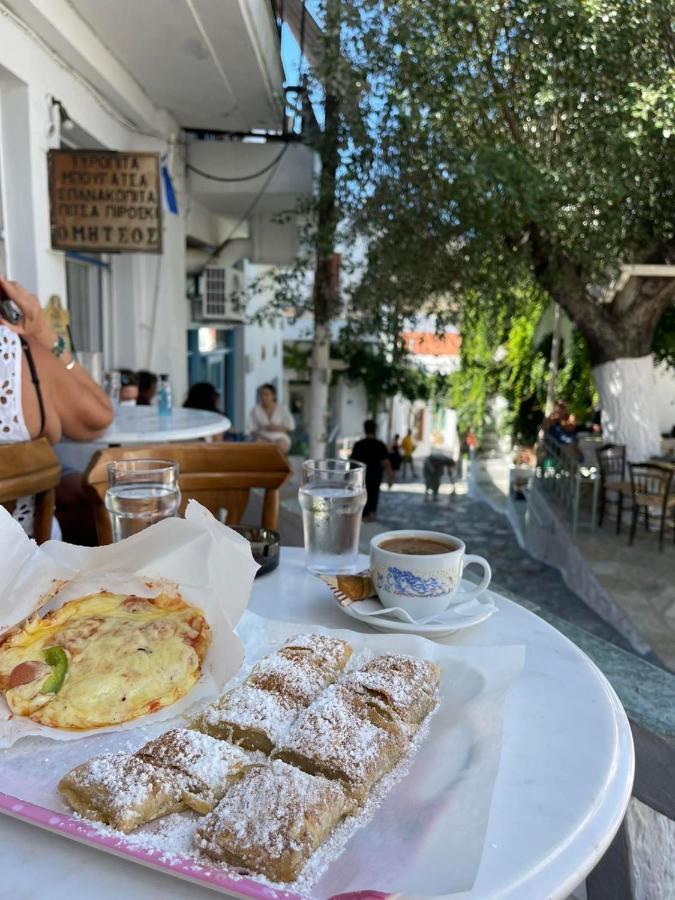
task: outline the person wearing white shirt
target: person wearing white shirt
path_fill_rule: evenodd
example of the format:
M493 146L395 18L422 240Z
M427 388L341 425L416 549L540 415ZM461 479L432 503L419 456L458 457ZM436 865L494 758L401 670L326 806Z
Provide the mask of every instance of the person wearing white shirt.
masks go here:
M294 430L295 426L294 420L287 408L282 404L278 403L276 388L271 384L264 384L258 390L259 401L250 413L249 428L252 435L259 440L275 443L283 453L287 454L291 445L290 433Z

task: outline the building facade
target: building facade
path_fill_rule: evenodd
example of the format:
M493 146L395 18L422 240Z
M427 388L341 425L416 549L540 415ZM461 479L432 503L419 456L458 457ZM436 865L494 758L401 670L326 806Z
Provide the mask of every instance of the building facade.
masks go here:
M281 327L272 323L248 326L232 298L241 297L261 267L291 262L298 242L294 219L277 225L278 212L292 209L297 197L312 190L313 155L305 146L283 142L284 98L279 26L269 0L186 0L101 3L96 0L5 0L0 9L0 269L38 295L43 303L56 294L69 311L75 349L96 354L103 369L127 368L169 373L179 404L192 381L213 380L236 430L243 431L258 382L271 381L283 389ZM56 149L148 151L160 154L164 168L161 254L68 252L52 249L47 159L49 150ZM172 188L177 204L166 201ZM250 177L267 167L263 177Z

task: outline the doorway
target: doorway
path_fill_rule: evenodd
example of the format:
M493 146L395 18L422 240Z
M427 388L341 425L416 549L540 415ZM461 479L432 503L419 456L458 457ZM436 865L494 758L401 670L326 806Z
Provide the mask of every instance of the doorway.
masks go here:
M219 395L219 405L224 414L233 422L235 415L234 380L234 329L217 328L205 326L188 329L188 368L189 386L202 382L208 382L214 385Z

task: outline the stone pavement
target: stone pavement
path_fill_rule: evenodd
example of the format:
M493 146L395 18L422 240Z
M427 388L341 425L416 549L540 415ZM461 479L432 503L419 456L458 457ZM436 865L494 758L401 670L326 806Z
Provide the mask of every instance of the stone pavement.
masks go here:
M361 550L367 552L370 539L373 535L389 529L416 528L442 531L457 536L465 542L468 552L485 556L491 564L494 590L503 588L529 603L543 608L583 628L597 636L630 650L628 642L568 588L557 570L532 558L520 547L506 518L487 504L470 498L464 481L459 483L453 496L447 483L443 485L437 502L425 501L423 484L417 480L395 484L392 490L385 488L381 491L377 523L365 524L362 529Z
M646 531L640 519L633 546L628 545L629 513L625 512L621 535L616 535L615 508L609 508L602 528L591 531L590 492L586 491L582 497L580 524L576 536L570 533L569 516L563 512L555 498L547 494L546 503L553 516L542 517L542 503L536 503L538 514L533 518L550 526L554 520L560 543L574 547L583 570L570 568L573 564L565 549L535 540L535 548L545 549L544 555L534 549L524 513L529 504L513 504L508 499L510 465L506 460L482 460L476 472L478 491L497 509L515 515L524 542L537 556L550 562L550 552L567 559L567 573L577 591L589 601L589 595L595 597L591 604L597 609L608 602L615 608L609 621L628 621L629 629L642 645L650 646L654 654L646 657L675 671L675 548L671 523L667 524L663 550L659 551L656 531ZM616 625L627 635L625 626Z

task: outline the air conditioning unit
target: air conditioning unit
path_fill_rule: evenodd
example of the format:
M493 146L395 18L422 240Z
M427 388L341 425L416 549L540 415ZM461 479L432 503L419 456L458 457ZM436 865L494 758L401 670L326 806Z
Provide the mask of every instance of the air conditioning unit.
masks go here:
M208 267L204 270L202 282L202 318L206 320L239 321L243 323L245 316L244 277L242 272L235 268Z

